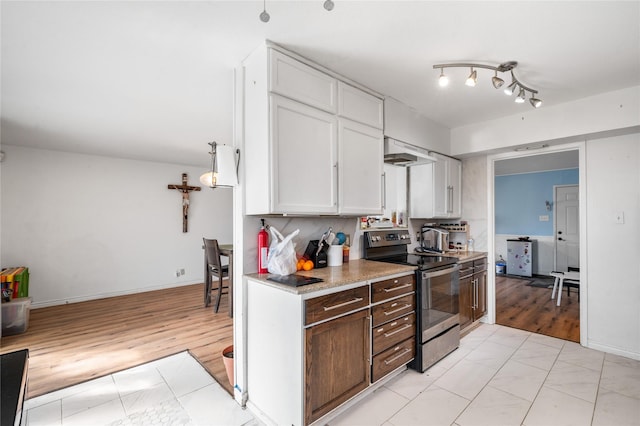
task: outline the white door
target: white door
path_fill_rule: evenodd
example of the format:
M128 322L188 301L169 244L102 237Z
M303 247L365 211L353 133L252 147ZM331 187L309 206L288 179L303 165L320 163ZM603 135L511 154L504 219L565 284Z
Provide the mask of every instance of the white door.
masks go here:
M555 186L554 202L555 210L555 270L563 272L568 270L569 267L579 267L579 189L578 185L568 185L566 186Z

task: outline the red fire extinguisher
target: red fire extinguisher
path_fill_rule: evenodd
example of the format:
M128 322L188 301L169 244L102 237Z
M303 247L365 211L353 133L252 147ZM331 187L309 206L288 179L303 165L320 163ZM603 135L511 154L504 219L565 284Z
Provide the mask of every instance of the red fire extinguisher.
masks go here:
M262 226L258 234L258 273L267 273L268 271L267 267L268 249L268 234L265 228L265 223L264 219L261 219L262 223Z

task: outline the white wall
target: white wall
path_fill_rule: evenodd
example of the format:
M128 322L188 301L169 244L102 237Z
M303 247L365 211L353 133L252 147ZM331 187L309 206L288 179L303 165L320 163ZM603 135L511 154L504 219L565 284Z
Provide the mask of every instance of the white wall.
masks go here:
M168 184L181 184L181 172L189 173L189 185L200 185L198 179L203 170L189 166L129 160L4 145L6 156L0 167L2 204L1 266L28 265L30 272L30 294L36 307L203 282L202 236L232 242L232 190L202 188L201 192L190 192L189 233L182 233L182 199L179 191L167 189ZM185 274L178 279L175 275L176 268L185 268Z
M466 154L479 153L522 145L538 143L556 143L585 140L580 135L617 131L630 128L637 132L640 125L640 86L601 94L573 102L552 106L544 106L536 110L526 104L522 113L491 121L451 129L451 155L458 156Z
M640 261L640 246L637 241L640 234L640 132L632 135L590 141L586 143L587 204L588 322L588 336L589 346L609 351L621 352L640 359ZM615 212L624 212L624 224L615 224Z

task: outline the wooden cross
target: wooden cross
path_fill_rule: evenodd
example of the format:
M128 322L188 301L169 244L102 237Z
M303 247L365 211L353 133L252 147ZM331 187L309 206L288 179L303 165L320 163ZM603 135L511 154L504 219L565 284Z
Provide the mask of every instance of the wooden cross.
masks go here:
M189 197L189 191L200 191L202 187L196 186L190 186L187 184L188 180L187 173L182 173L182 185L170 184L168 185L168 189L176 189L182 192L182 196L183 202L182 201L183 209L183 233L186 233L188 230L188 219Z

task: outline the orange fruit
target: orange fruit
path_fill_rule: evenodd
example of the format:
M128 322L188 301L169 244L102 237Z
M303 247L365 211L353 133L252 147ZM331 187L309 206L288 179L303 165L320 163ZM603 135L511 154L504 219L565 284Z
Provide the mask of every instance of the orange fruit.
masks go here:
M310 260L306 260L303 266L303 270L308 271L314 268L314 263Z

